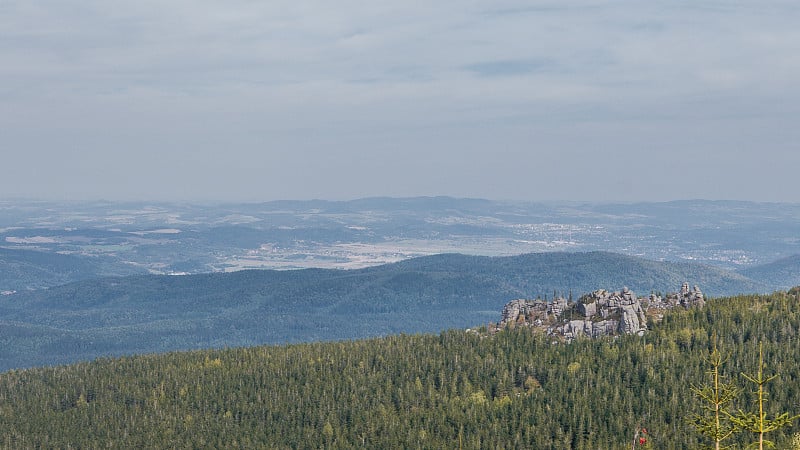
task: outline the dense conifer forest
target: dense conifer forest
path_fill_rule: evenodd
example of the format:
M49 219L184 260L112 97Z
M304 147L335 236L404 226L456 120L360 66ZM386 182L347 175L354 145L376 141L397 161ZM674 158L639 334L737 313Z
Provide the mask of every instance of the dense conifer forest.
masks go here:
M766 373L779 375L767 387L767 413L800 413L800 301L796 291L765 296L742 296L710 300L704 309L671 310L643 336L577 340L567 345L523 327L490 335L468 331L450 331L437 335L401 335L369 340L201 351L105 359L68 366L11 371L0 374L0 448L434 448L631 449L637 432L646 427L650 448L695 449L709 443L688 422L703 406L691 389L708 383L708 357L714 333L719 336L718 349L728 356L719 371L724 379L743 388L732 407L752 411L756 398L741 373L755 373L762 342ZM791 437L800 431L800 420L769 435L779 448L790 448ZM728 442L741 448L755 440L753 436L741 432Z

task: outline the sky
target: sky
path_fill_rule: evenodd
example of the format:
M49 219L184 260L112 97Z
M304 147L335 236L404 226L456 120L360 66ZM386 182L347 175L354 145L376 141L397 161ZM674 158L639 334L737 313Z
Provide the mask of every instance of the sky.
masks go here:
M0 4L0 197L66 200L263 201L281 199L340 199L446 195L504 200L659 201L700 198L800 202L800 2L763 0L478 1L176 0L3 0Z

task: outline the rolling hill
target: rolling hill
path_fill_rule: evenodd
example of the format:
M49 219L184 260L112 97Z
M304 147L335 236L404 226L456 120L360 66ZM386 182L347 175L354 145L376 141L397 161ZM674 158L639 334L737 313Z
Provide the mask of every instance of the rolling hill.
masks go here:
M146 270L108 258L98 257L88 257L25 249L12 249L0 247L0 290L21 290L33 288L44 288L76 281L115 275L129 275L146 273Z
M796 254L773 262L740 270L739 273L749 278L759 280L765 284L777 288L784 289L800 285L800 254Z
M451 254L412 259L393 264L354 270L247 271L183 276L131 276L82 281L49 289L0 296L0 370L71 362L101 356L229 346L349 339L400 333L437 332L444 329L469 327L497 320L502 306L510 299L552 295L556 291L578 295L598 288L619 289L626 285L639 294L678 289L683 280L700 285L709 296L771 290L743 276L712 267L687 263L657 262L605 252L582 253L545 253L506 257L482 257Z

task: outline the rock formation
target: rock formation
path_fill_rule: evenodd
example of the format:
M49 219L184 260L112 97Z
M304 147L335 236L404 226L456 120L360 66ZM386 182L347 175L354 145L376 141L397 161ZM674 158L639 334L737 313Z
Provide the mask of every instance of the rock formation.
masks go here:
M652 294L646 298L637 298L635 294L626 287L620 292L609 292L603 289L584 295L575 303L559 297L550 302L535 300L517 299L506 304L503 310L500 323L492 330L497 331L505 327L526 326L539 328L551 335L560 336L568 340L581 336L594 337L621 334L644 334L647 329L648 313L659 316L654 310L663 310L678 306L688 307L703 307L705 303L703 295L697 285L690 289L688 283L684 283L680 291L663 299L658 295Z
M702 308L705 304L704 295L696 284L690 291L688 282L684 282L680 292L678 295L678 301L680 305L686 308L697 306Z
M704 294L696 284L690 289L688 282L684 282L679 292L667 295L665 299L655 294L651 294L647 300L647 303L650 308L663 309L669 309L677 306L681 306L685 308L696 307L703 307L705 304Z
M532 300L518 299L510 302L505 305L501 316L501 326L506 326L510 324L529 324L540 325L557 320L567 306L566 300L561 299L557 299L549 303L542 300Z

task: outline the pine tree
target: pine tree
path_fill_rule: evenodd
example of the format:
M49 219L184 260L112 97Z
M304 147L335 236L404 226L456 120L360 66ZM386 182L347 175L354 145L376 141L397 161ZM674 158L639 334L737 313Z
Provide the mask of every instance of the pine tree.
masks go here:
M701 402L702 414L695 413L689 420L690 424L702 435L711 440L715 444L709 448L717 450L728 448L722 445L723 441L734 435L737 430L735 425L730 419L729 404L739 395L739 389L732 384L724 382L720 370L721 366L727 361L728 357L723 355L717 346L717 337L715 332L712 337L712 346L705 361L709 367L708 373L710 380L710 384L699 386L692 386L691 390Z

